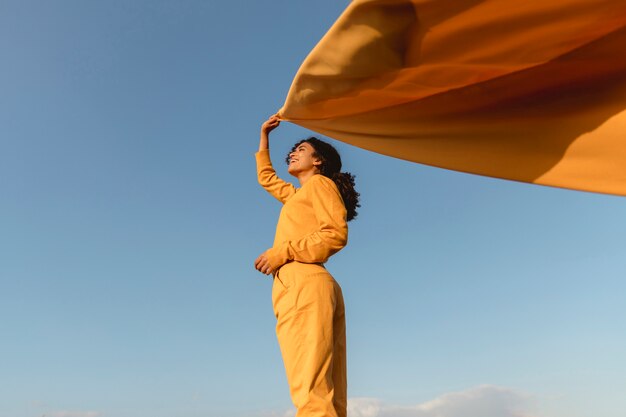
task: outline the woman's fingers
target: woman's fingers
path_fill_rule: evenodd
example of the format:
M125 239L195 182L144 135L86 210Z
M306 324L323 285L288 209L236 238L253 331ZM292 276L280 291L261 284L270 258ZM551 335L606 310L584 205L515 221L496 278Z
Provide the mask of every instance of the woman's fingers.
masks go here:
M262 130L264 133L268 133L280 125L280 120L277 116L273 115L275 116L270 116L270 118L264 122L262 126Z
M256 269L260 272L267 275L271 273L272 271L271 265L269 263L268 259L262 253L255 261L255 269Z

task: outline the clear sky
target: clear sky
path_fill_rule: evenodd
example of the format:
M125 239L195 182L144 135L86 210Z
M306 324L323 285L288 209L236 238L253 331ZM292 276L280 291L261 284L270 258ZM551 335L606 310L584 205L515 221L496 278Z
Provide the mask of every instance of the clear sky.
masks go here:
M274 333L270 279L253 270L253 260L271 245L280 204L257 186L254 163L260 124L281 106L299 64L348 3L344 1L56 0L0 0L0 417L281 417L292 413L283 367ZM355 174L363 202L358 219L350 223L350 244L326 265L343 287L347 307L350 417L623 417L626 406L626 202L624 198L548 188L463 174L409 163L334 142L342 153L345 168ZM309 132L285 123L272 135L272 153L280 176L287 177L282 155Z

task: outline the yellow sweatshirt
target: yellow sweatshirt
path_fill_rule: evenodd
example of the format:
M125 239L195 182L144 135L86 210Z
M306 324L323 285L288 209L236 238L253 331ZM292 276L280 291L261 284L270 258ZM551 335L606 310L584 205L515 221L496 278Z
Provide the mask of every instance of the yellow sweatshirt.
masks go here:
M274 272L290 260L305 263L325 263L328 258L346 245L348 232L346 218L347 212L337 186L332 180L322 175L314 175L300 188L296 188L291 184L279 179L272 166L268 150L256 152L258 182L283 204L278 221L273 247L266 254Z

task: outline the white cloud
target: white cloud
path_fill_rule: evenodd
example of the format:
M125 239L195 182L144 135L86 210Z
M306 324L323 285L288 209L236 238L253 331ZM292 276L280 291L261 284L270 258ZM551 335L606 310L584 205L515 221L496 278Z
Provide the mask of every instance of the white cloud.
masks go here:
M383 403L377 399L357 398L349 400L349 416L354 417L532 417L530 410L530 397L517 391L495 386L485 385L463 391L444 394L432 400L414 406L398 406Z
M380 400L372 398L352 398L348 400L348 415L351 417L375 417L379 416L381 409L381 404Z
M285 412L282 417L295 417L296 412L295 409L290 409L286 411Z
M348 417L355 417L533 417L531 410L531 399L529 395L511 389L488 385L483 385L463 391L444 394L432 400L420 404L409 406L400 406L385 403L379 399L373 398L349 398L348 403ZM292 417L296 414L292 409L284 412L283 417Z

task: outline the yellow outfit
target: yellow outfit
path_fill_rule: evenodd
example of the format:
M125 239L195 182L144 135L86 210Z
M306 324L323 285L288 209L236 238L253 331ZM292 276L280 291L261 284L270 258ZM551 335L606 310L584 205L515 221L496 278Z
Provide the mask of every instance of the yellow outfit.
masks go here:
M258 180L263 187L283 204L278 223L273 247L266 254L274 272L272 300L277 322L276 332L284 362L292 400L298 411L295 417L346 417L347 399L345 316L342 289L322 265L328 258L347 244L346 210L337 187L331 179L321 175L314 175L299 189L277 177L270 160L268 150L256 153Z

